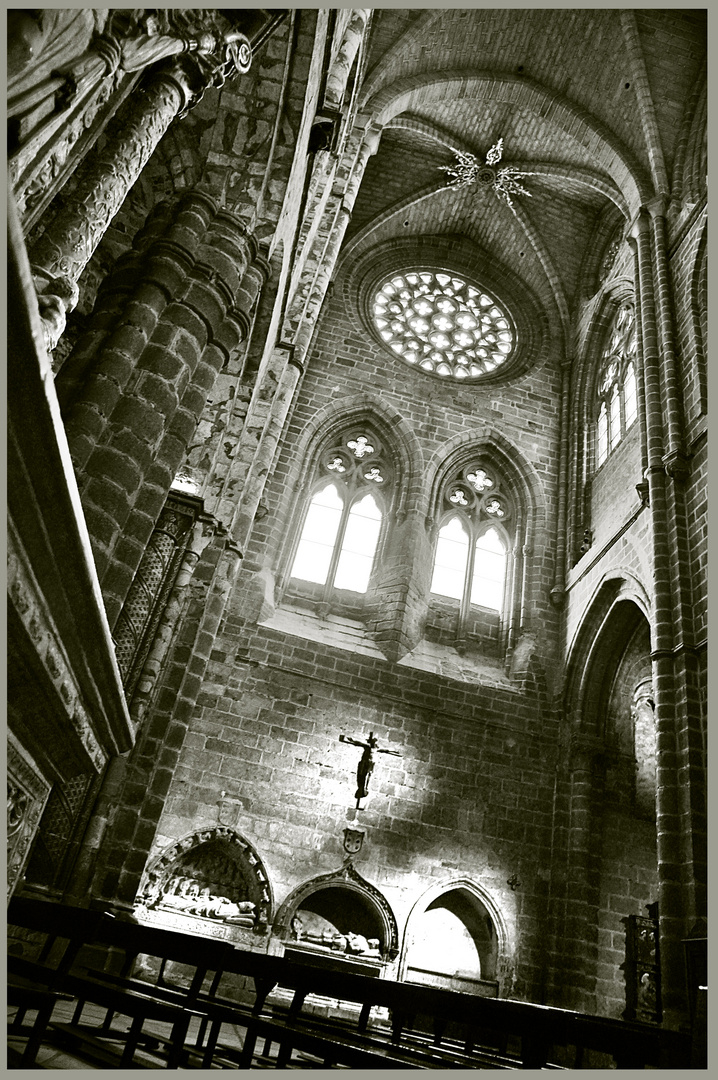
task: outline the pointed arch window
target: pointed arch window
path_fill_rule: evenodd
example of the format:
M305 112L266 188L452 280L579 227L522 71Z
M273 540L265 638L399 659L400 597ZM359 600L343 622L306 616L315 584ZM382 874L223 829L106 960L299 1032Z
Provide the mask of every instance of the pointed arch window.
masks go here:
M603 354L598 384L595 419L596 457L597 466L600 467L625 436L637 418L637 399L635 365L637 343L634 305L629 303L620 307L614 318Z
M388 502L393 486L392 471L387 461L380 441L371 431L352 429L320 455L317 470L291 564L290 581L300 591L327 601L335 591L363 596L369 590L381 540Z
M459 602L456 638L464 640L477 609L485 609L501 619L506 605L508 557L512 547L512 505L510 499L501 489L498 474L477 462L456 473L444 487L442 499L442 514L438 524L430 590L433 596Z

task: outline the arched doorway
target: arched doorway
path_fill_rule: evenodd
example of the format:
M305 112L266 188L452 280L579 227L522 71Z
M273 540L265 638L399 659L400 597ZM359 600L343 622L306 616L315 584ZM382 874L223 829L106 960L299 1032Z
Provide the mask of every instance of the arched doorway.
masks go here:
M417 902L408 919L399 976L405 981L443 987L484 996L497 996L499 957L504 951L505 931L498 911L485 893L472 882L461 880L438 886L428 892Z

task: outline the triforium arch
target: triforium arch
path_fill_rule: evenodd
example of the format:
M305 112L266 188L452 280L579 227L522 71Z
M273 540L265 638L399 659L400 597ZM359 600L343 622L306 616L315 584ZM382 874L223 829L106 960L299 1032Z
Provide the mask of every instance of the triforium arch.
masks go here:
M508 928L502 912L486 889L469 877L457 877L434 885L420 896L410 911L404 931L397 977L403 981L433 981L439 984L455 975L448 970L451 958L438 959L436 970L423 968L420 962L423 938L431 929L426 925L427 913L437 912L437 924L443 913L447 913L451 923L470 939L474 950L474 969L468 979L463 979L461 989L466 990L470 981L499 983L512 963ZM424 952L425 958L430 959L430 954Z

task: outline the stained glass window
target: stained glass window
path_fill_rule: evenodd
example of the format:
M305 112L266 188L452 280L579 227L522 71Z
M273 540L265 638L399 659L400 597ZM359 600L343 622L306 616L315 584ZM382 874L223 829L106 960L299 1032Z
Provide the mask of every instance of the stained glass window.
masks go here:
M449 272L417 270L396 275L384 282L375 295L372 310L374 322L382 339L393 352L407 363L442 377L460 380L475 379L492 372L506 362L514 348L515 332L507 314L486 291Z

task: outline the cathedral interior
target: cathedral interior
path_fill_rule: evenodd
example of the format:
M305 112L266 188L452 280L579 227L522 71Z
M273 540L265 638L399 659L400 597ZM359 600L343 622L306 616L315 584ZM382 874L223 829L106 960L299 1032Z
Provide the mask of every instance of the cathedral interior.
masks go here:
M699 9L237 8L225 9L29 9L8 12L8 944L17 1068L63 1047L103 1068L164 1052L167 1067L258 1067L276 1045L278 1067L542 1067L705 1067L706 910L707 12ZM414 1012L466 1020L470 1037L403 1035ZM56 1022L66 998L109 1009L104 1023ZM172 1033L154 1044L140 1033L145 1022ZM229 1046L226 1017L247 1033ZM125 1035L107 1033L124 1008ZM188 1050L188 1020L201 1030Z

